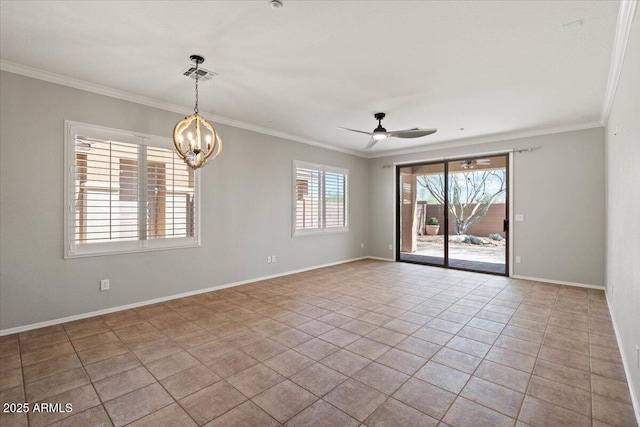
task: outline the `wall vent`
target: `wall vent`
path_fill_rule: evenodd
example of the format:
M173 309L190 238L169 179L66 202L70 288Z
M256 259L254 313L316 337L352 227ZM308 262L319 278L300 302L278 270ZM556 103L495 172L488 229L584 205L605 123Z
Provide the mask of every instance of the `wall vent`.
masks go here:
M182 74L195 80L197 73L200 81L208 81L214 76L219 75L212 71L199 67L196 72L196 66L189 66L182 71Z

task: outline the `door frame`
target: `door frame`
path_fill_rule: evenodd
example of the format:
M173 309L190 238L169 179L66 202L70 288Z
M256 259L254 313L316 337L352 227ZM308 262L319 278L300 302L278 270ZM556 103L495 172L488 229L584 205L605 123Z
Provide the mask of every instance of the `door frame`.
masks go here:
M394 231L395 261L443 268L464 271L511 277L513 269L512 243L513 233L513 207L511 202L513 187L513 150L499 151L451 157L444 157L420 161L400 162L394 162L394 192L395 196L394 221ZM400 223L400 199L402 195L399 188L400 180L400 169L404 167L430 165L443 163L444 169L444 187L446 192L444 211L444 218L445 236L448 236L449 223L448 204L448 176L449 162L471 160L481 156L492 157L506 156L506 174L507 190L505 200L505 217L507 221L505 256L505 273L497 273L449 266L448 251L448 238L444 239L444 264L434 264L430 263L404 260L400 259L401 250L400 241L401 236Z

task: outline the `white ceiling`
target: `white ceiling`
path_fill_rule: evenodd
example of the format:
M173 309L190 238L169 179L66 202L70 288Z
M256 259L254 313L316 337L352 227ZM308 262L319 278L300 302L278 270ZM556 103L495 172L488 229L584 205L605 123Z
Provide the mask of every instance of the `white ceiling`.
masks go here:
M372 151L374 155L390 150L414 148L463 139L591 124L599 121L606 89L619 5L618 1L310 1L283 0L284 8L272 10L266 1L178 1L156 2L128 1L0 1L0 57L5 65L14 63L176 105L193 107L194 82L180 74L190 63L189 54L199 54L207 58L203 66L220 74L200 87L200 110L216 117L238 121L339 148L362 151L369 137L338 129L347 127L371 131L376 125L373 114L379 111L388 113L383 125L389 130L417 127L438 127L437 134L414 140L391 139L380 142ZM579 20L584 23L562 29L562 25Z

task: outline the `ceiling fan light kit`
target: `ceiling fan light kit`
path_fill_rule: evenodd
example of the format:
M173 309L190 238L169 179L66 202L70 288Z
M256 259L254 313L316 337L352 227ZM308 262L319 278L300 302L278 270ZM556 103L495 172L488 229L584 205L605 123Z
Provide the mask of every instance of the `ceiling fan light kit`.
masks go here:
M373 116L379 121L378 126L373 132L372 137L377 140L382 140L387 138L387 131L381 124L381 120L385 118L385 113L377 113Z
M198 83L199 77L198 70L198 66L204 62L204 57L197 55L191 55L190 58L195 64L195 101L194 114L188 116L181 120L175 125L173 135L173 140L176 153L191 169L195 170L206 164L207 159L212 159L221 153L222 146L222 142L217 132L203 117L199 115L198 98Z
M461 162L461 168L466 170L470 169L474 169L477 166L486 166L490 165L491 161L490 159L469 159Z
M416 128L393 131L387 131L381 124L382 119L386 117L385 113L382 112L374 114L374 118L378 121L378 125L372 132L368 132L347 128L341 128L349 131L366 134L372 136L365 148L370 149L380 141L391 137L402 138L417 138L432 134L438 131L435 129L424 129Z

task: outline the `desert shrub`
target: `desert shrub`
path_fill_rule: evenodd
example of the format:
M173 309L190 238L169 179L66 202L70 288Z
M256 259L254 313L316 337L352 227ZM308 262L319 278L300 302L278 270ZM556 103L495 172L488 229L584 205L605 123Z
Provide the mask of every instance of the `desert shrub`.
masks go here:
M468 235L463 241L463 243L468 243L476 245L481 245L483 244L482 240L478 237L473 235Z
M435 226L439 225L439 220L435 217L430 217L427 222L427 225L431 225Z
M493 234L489 234L489 236L488 236L491 240L500 241L504 239L500 234L496 233L491 233Z

